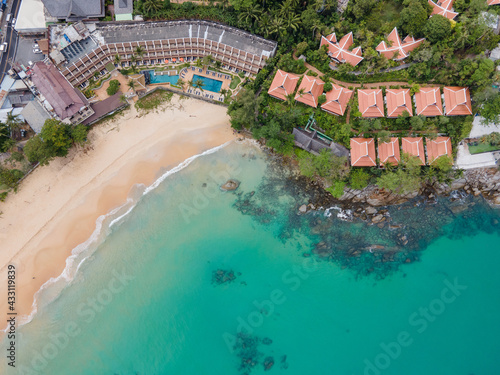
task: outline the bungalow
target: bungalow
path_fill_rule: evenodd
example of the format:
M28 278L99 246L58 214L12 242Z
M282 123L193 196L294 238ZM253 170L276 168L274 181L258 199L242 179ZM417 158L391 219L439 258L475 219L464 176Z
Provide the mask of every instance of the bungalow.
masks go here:
M500 0L488 0L487 3L489 5L500 5Z
M425 165L425 157L424 146L422 137L403 137L402 140L402 148L403 154L407 154L411 156L416 157L420 159L420 165Z
M410 116L413 115L410 91L409 89L387 89L386 92L387 117L391 118L395 118L407 111Z
M361 47L357 47L351 50L349 50L353 43L353 34L351 31L350 33L341 38L341 40L337 42L336 34L334 32L326 37L322 36L320 46L327 45L328 47L328 55L335 61L339 63L347 63L353 66L357 65L363 60Z
M446 0L435 2L431 0L428 0L429 6L430 4L433 9L431 15L431 16L437 14L441 15L451 20L453 20L458 14L459 13L453 11L453 4L454 0Z
M442 156L448 155L452 159L452 152L451 141L449 137L438 137L433 140L426 138L427 152L427 161L430 166L434 161Z
M323 89L324 83L322 80L312 77L304 75L301 83L296 94L295 99L296 100L312 107L316 108L318 103L318 97L323 93Z
M468 88L464 87L444 87L444 99L445 105L446 115L450 116L461 115L470 115L472 114L470 93Z
M402 42L400 38L396 26L392 31L387 38L389 45L383 40L376 48L376 50L387 58L389 59L393 59L396 61L400 61L408 57L410 52L416 48L425 40L424 38L418 39L418 40L411 36L406 36Z
M363 90L361 88L358 92L358 106L362 116L367 118L374 117L384 117L383 96L381 89L367 89Z
M353 92L352 90L348 90L340 86L332 84L332 90L326 93L326 102L320 107L325 111L335 115L343 116L349 101L352 96Z
M400 152L399 141L397 137L391 137L390 142L382 142L380 138L378 140L378 154L381 166L383 166L387 163L394 165L398 165L401 159L400 156Z
M284 100L288 99L286 97L294 92L300 77L297 75L286 72L278 69L276 74L268 91L268 94L278 99Z
M376 156L374 140L373 138L350 138L351 156L351 165L357 167L365 167L376 166Z
M415 98L416 108L417 115L421 115L429 117L438 116L443 115L443 110L441 98L440 91L439 87L425 87L421 88L419 92L415 93L414 98Z

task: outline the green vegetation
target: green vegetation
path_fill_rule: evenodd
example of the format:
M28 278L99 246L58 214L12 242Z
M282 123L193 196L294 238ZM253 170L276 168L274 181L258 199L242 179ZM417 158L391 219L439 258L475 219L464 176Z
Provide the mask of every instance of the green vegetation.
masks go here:
M475 154L492 151L500 150L500 133L496 132L481 137L480 142L469 143L468 147L471 154Z
M117 93L120 87L120 83L118 80L114 79L110 81L109 86L106 90L107 94L110 96L111 96Z
M241 78L237 76L234 76L231 82L229 88L230 86L230 89L234 90L240 83L241 82Z
M156 109L166 102L170 102L170 101L174 93L159 89L143 97L137 101L135 105L137 109L144 111L142 112L147 112Z
M340 157L336 156L327 149L322 149L319 155L314 155L304 151L299 154L299 166L301 173L307 177L319 177L325 179L327 183L332 185L336 182L345 182L349 174L350 169L347 157Z

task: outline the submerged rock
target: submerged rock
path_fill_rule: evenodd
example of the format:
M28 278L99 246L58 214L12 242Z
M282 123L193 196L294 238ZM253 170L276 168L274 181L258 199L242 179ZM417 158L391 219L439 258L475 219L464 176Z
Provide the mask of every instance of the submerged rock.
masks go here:
M237 189L239 187L240 183L239 181L233 179L229 179L228 181L221 186L221 190L228 191L233 191Z
M212 284L215 284L220 285L225 283L229 283L235 280L236 276L233 270L225 270L219 269L212 272ZM240 273L237 274L240 275Z

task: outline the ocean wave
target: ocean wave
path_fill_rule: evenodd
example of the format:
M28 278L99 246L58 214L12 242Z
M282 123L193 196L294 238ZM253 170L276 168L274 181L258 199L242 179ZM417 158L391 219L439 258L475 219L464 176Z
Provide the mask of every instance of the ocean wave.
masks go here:
M59 276L51 278L43 284L35 294L31 312L28 316L21 316L19 320L19 326L25 325L31 321L38 311L39 301L42 293L61 281L65 281L61 291L72 281L85 261L94 253L89 250L94 246L95 251L99 243L99 239L103 239L104 229L110 229L133 211L142 196L146 195L157 188L166 178L182 170L188 166L199 157L212 154L229 145L232 141L230 141L188 158L175 167L169 170L163 174L150 185L145 188L140 196L136 199L130 198L123 204L115 208L106 214L99 216L96 222L96 228L88 239L71 250L71 254L66 260L66 266ZM58 293L45 303L48 304L55 300L59 294ZM78 258L85 252L89 252L80 259ZM133 186L145 186L140 183ZM108 224L104 225L106 220L110 220ZM75 261L79 260L75 268ZM120 213L125 209L125 213ZM6 332L7 328L2 331Z

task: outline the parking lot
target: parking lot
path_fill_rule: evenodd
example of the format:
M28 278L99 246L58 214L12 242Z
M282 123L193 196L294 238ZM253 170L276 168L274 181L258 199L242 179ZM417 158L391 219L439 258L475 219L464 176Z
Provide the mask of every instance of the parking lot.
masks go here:
M37 54L33 52L33 46L34 42L40 38L38 37L18 37L18 43L15 57L14 61L15 61L28 67L30 61L34 62L39 61L44 59L44 55L41 53Z

